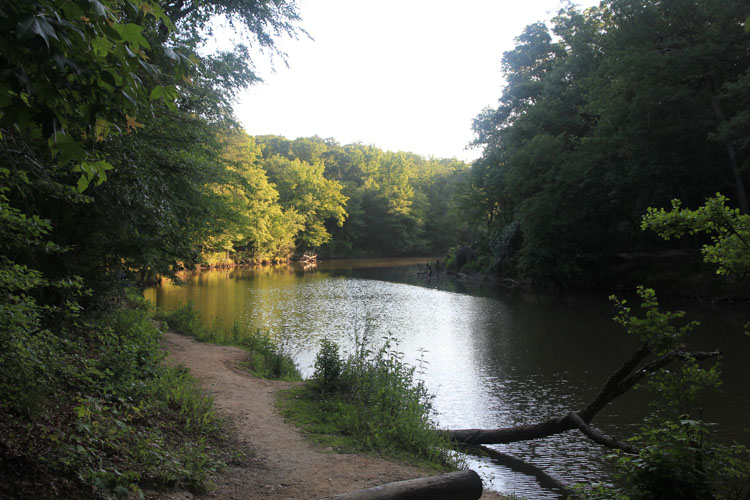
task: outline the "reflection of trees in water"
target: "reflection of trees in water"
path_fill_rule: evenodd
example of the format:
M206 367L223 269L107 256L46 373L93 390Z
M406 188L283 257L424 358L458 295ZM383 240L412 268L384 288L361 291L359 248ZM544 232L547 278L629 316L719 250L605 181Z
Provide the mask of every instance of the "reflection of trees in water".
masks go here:
M632 341L609 319L614 312L597 301L502 294L491 297L486 289L477 297L452 292L461 289L477 290L474 284L424 279L411 268L369 267L385 263L381 261L322 261L317 271L305 273L299 264L202 272L182 288L169 284L146 291L147 296L159 296L158 305L174 309L190 297L208 325L216 315L228 327L234 320L270 331L284 339L304 373L310 375L320 338L327 336L348 350L354 333L368 332L376 340L392 334L402 339L399 348L412 363L418 358L418 348L426 348L428 388L437 394L440 426L448 428L505 426L543 419L580 407L600 390L599 385L633 348ZM502 445L501 450L531 463L568 482L604 475L605 467L594 458L600 455L599 448L567 434L537 442ZM637 420L647 409L643 400L628 394L596 418L605 432L616 434L617 428ZM505 481L534 485L538 480L518 476L489 459L475 459ZM729 414L748 411L746 396L726 397L735 404L725 411ZM732 368L737 387L748 377L747 366ZM523 495L542 498L538 491L519 491ZM723 338L707 332L712 344Z

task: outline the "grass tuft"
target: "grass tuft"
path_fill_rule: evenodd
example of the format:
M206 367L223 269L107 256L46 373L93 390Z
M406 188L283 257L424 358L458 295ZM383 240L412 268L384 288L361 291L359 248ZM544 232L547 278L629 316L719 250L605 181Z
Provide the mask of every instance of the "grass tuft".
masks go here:
M247 351L248 356L239 366L255 375L263 378L288 381L301 381L302 378L291 356L284 345L276 341L270 333L259 330L252 331L236 322L230 328L226 328L216 319L210 328L203 326L198 313L191 301L181 307L169 312L159 311L158 317L166 321L170 329L194 337L203 342L209 342L222 345L230 345L240 347Z
M45 377L37 378L37 401L31 406L0 397L0 469L4 479L0 492L2 498L43 498L50 497L85 498L144 497L144 490L158 490L179 485L196 492L206 491L211 474L222 469L225 439L211 403L185 369L166 367L159 344L161 333L154 325L144 303L136 303L131 307L79 320L74 329L47 336L56 349L37 362Z
M452 450L447 439L436 432L432 404L433 396L429 394L423 382L415 376L416 368L403 362L403 354L397 351L394 339L389 339L380 347L372 348L366 338L356 340L353 354L343 361L339 355L337 346L328 340L323 340L316 361L316 371L312 380L305 384L280 393L278 404L284 416L298 426L315 441L343 452L371 452L440 470L455 469L464 465L458 454Z

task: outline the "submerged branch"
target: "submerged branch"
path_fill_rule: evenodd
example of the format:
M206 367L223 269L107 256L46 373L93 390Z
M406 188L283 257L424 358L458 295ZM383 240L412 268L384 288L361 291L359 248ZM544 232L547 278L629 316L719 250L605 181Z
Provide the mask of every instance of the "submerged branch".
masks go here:
M538 466L518 458L512 455L481 445L471 446L461 447L461 451L478 457L491 459L495 463L501 465L534 477L541 487L544 489L557 491L566 498L574 493L568 485Z
M614 449L619 449L632 454L638 454L638 449L624 442L612 437L606 435L597 429L585 423L579 415L574 412L570 412L567 417L582 433L597 443L606 447Z
M718 351L700 352L673 351L658 357L636 369L651 352L650 346L644 343L607 381L602 389L592 401L581 412L573 412L538 423L497 429L462 429L441 431L456 443L469 445L488 444L501 444L542 438L579 428L587 437L604 446L625 451L629 453L637 453L637 449L614 438L605 435L590 425L595 415L610 402L627 391L647 376L661 369L679 359L689 359L702 360L714 358L722 355Z

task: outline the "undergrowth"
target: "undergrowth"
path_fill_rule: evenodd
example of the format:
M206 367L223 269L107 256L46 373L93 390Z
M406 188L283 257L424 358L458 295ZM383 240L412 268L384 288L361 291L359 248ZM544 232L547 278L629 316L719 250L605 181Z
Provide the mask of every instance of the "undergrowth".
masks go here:
M210 399L202 394L194 380L182 369L165 366L159 343L162 334L153 324L145 304L140 300L135 306L95 316L81 317L56 329L40 331L47 349L35 351L36 358L27 358L21 366L32 379L25 380L21 390L5 391L0 398L0 497L5 498L39 498L56 497L79 498L144 497L144 491L180 486L198 492L207 490L210 475L223 467L221 458L224 439ZM11 379L10 374L3 374L3 380Z
M205 327L202 323L198 313L190 301L179 308L170 312L160 311L158 317L166 321L169 329L192 336L201 341L224 345L238 346L247 351L248 355L245 361L241 362L240 367L259 377L278 380L291 381L300 381L302 378L291 356L283 344L276 341L270 333L259 330L253 331L237 323L233 324L230 328L226 328L216 320L211 327Z
M449 442L437 432L432 418L433 410L432 404L433 396L428 393L423 381L416 377L416 368L405 363L401 352L396 351L394 339L387 339L381 347L373 348L366 337L356 339L354 352L344 360L340 357L338 345L328 340L323 340L315 364L316 370L312 380L303 385L281 392L278 403L285 417L300 427L315 441L343 452L371 452L442 470L464 467L458 454L452 451Z

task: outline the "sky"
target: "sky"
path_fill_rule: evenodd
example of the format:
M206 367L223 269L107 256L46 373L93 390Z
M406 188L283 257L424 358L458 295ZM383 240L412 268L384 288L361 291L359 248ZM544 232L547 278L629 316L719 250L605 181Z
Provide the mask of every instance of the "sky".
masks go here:
M288 68L277 58L271 68L267 57L256 57L256 68L264 81L242 93L235 108L239 120L250 135L276 134L291 138L315 136L334 139L342 144L357 142L374 145L384 150L413 152L426 157L455 158L470 161L479 156L480 150L466 148L473 139L472 119L487 107L495 107L502 90L501 60L503 52L513 49L515 39L529 23L551 20L561 6L558 0L299 0L301 26L311 37L279 40L278 45L287 55ZM583 5L594 5L592 1L584 0Z

